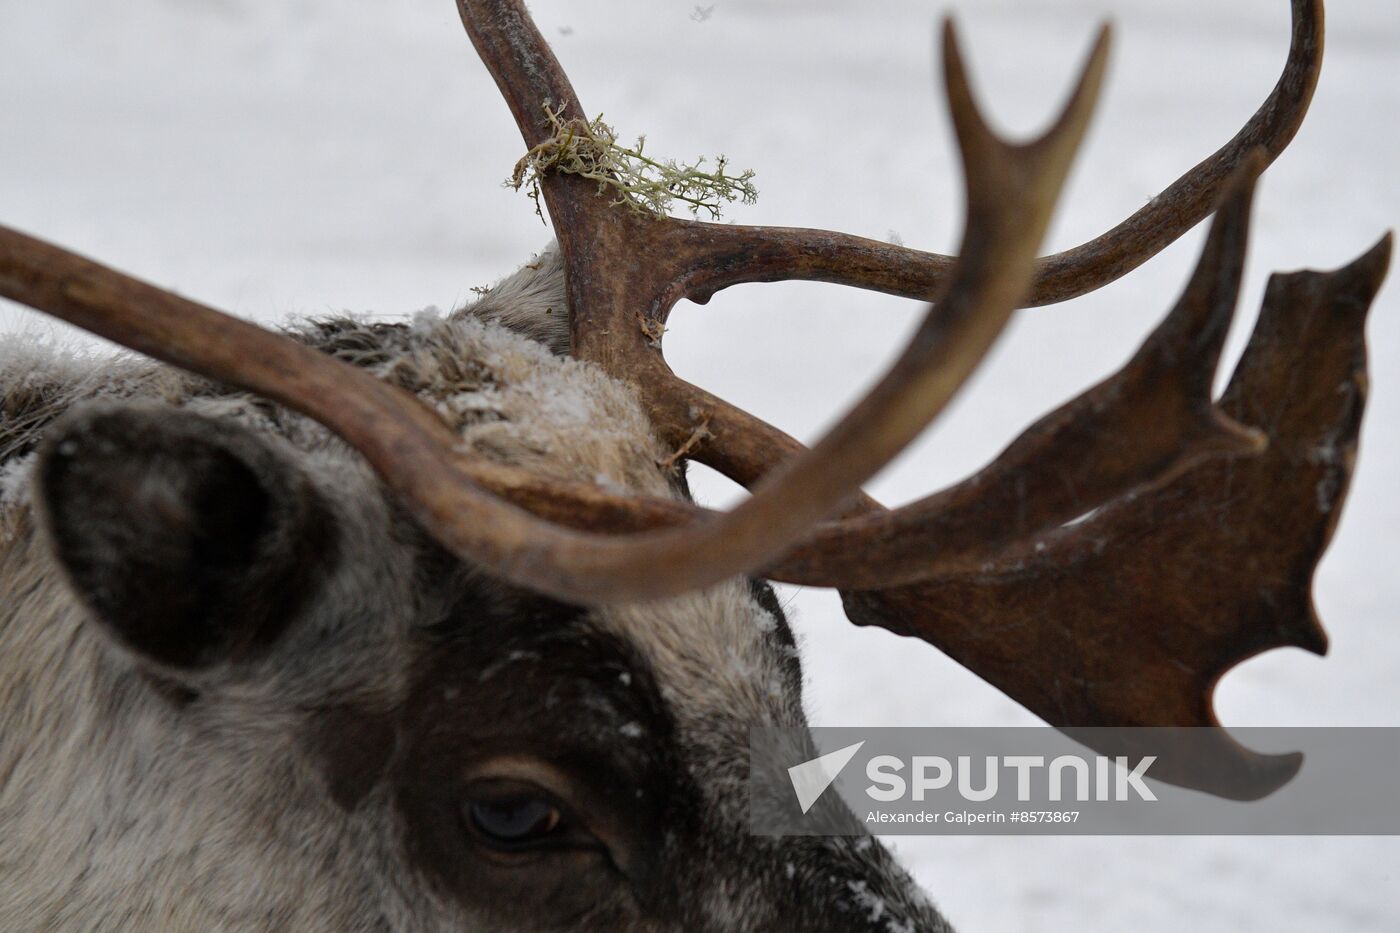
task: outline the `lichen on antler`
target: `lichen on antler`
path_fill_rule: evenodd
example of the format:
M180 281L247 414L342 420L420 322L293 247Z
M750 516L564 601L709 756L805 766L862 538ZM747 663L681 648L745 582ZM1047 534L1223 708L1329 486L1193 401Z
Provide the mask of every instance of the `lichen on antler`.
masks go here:
M713 172L701 169L708 160L702 156L693 163L683 164L671 159L656 160L645 153L646 137L640 135L631 147L618 142L616 130L599 115L591 120L561 118L563 107L542 106L553 133L549 138L534 146L518 160L506 184L517 191L525 187L542 221L540 179L552 172L575 175L596 183L598 195L613 194L612 203L642 214L666 216L677 200L697 218L703 210L717 222L725 202L755 203L758 195L752 169L736 175L726 174L728 159L723 154L715 158Z

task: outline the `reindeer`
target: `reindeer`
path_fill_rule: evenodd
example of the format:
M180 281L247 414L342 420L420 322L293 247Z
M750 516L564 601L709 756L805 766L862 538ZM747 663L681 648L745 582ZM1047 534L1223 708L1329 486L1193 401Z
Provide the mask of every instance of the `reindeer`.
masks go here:
M1036 260L1036 251L1103 77L1109 35L1101 34L1063 111L1041 139L1010 146L989 130L974 103L953 28L944 30L945 83L969 194L965 240L956 259L824 231L717 225L628 212L576 174L549 172L540 180L558 242L470 307L404 325L334 317L267 332L18 232L0 227L0 293L142 353L94 363L23 345L5 348L0 384L0 923L6 930L950 930L948 923L852 814L849 837L769 838L749 832L750 807L792 808L791 800L748 798L748 731L759 724L805 728L800 658L769 579L839 588L851 619L932 642L1056 726L1183 725L1216 728L1210 688L1226 669L1269 646L1325 647L1308 592L1347 490L1365 394L1363 316L1387 268L1389 238L1343 270L1275 275L1248 349L1219 400L1211 385L1239 288L1254 180L1290 141L1307 109L1321 61L1321 2L1292 0L1293 44L1279 85L1235 138L1110 232L1071 251ZM1132 270L1214 211L1210 236L1184 295L1123 369L1038 421L972 479L899 509L882 508L859 488L939 414L1017 309L1080 296ZM657 338L672 306L746 281L820 280L932 301L925 322L885 378L812 449L670 373ZM463 21L532 149L586 113L520 0L458 0ZM1221 735L1210 768L1166 760L1164 777L1226 797L1257 798L1291 778L1298 759L1252 753ZM710 465L753 490L750 500L723 515L693 505L684 482L686 460Z

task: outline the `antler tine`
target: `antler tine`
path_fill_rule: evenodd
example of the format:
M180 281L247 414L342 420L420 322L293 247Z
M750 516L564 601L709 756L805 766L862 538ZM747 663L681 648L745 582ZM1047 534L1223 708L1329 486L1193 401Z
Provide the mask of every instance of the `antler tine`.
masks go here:
M1024 301L1027 307L1055 304L1093 291L1134 270L1208 216L1245 156L1262 149L1268 166L1291 142L1305 118L1320 74L1324 42L1323 0L1291 0L1292 33L1289 52L1283 73L1265 101L1229 142L1177 179L1146 205L1110 230L1079 246L1038 260L1035 281ZM702 304L719 290L742 283L801 279L848 285L927 301L936 293L954 264L954 258L845 234L809 229L689 223L689 240L697 244L691 253L676 251L690 262L681 275L686 297Z
M599 197L596 185L578 176L560 172L547 172L539 182L565 262L574 355L597 363L614 376L634 380L651 348L636 330L639 313L660 320L682 296L673 262L675 236L683 222L616 209L609 198ZM528 148L547 140L553 131L547 111L562 119L584 118L584 112L560 64L520 0L457 0L458 11L471 41L505 97ZM643 254L650 256L648 263L629 262L628 257Z
M459 15L480 58L496 82L528 146L538 145L552 134L543 108L547 105L561 111L560 116L583 117L584 113L570 82L546 41L542 37L521 0L458 0Z
M1289 55L1285 70L1262 106L1228 143L1182 176L1149 203L1111 230L1079 246L1042 259L1030 305L1038 306L1055 303L1085 294L1137 268L1207 216L1218 194L1242 160L1252 153L1262 153L1264 160L1260 173L1280 155L1296 135L1307 112L1320 76L1324 48L1325 18L1323 0L1292 0L1292 29Z

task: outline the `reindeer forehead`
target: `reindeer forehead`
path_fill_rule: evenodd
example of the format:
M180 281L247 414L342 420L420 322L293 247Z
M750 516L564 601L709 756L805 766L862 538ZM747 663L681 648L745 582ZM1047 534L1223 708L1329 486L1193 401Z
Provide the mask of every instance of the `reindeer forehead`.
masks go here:
M443 619L423 632L416 646L402 719L414 745L431 749L422 759L451 768L453 761L503 754L608 761L610 768L624 770L631 783L639 783L664 753L673 727L650 664L626 638L600 628L587 611L537 597L504 591L490 582L465 594Z
M760 585L738 580L689 597L653 604L586 610L482 580L468 583L441 619L419 631L413 651L406 720L440 724L465 717L474 742L548 754L583 743L626 758L645 748L657 754L695 721L731 720L736 731L788 715L797 705L800 676L790 630L775 602L766 607L754 594Z
M703 591L665 601L608 608L597 614L601 624L627 638L661 675L668 693L688 716L709 718L724 711L751 724L774 722L791 714L800 688L800 672L791 631L770 591L758 590L766 598L758 599L754 585L741 581L732 581Z
M461 452L532 471L542 476L599 484L613 489L669 497L675 494L660 466L667 454L630 386L609 377L595 366L556 356L533 336L558 340L550 331L565 300L556 267L548 254L506 280L477 305L446 317L422 314L410 325L375 324L351 319L324 320L301 336L306 342L414 394L434 409L459 436ZM508 315L496 301L524 301L510 306Z
M323 322L312 340L323 348L417 394L445 415L473 451L549 475L569 477L659 496L677 495L660 466L665 452L630 388L593 367L553 355L531 338L554 323L549 311L564 300L552 251L503 283L467 314L443 319L421 318L412 326L369 325L352 321ZM800 682L790 629L770 591L742 579L669 600L605 608L574 616L542 598L490 637L471 637L485 666L478 674L491 681L512 671L537 681L552 669L561 677L573 676L575 657L591 655L592 670L616 668L618 686L644 670L666 685L666 697L692 715L722 710L750 721L769 721L792 705L782 694ZM540 654L524 642L542 641L562 652ZM530 619L540 612L555 623L542 628ZM462 603L456 611L459 622L476 612Z

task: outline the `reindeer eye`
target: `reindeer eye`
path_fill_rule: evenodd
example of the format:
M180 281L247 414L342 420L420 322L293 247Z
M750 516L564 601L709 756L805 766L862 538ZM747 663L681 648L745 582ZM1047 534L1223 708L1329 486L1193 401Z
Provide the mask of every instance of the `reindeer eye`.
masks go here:
M489 844L500 848L511 849L523 848L546 841L556 835L563 821L560 809L546 798L538 796L516 796L472 801L467 805L467 817L472 827L481 838Z
M469 780L461 789L459 816L461 827L481 854L502 858L513 864L518 858L550 852L606 851L606 847L591 830L587 816L578 810L568 795L570 788L567 780L551 780L555 775L544 769L537 769L536 775L549 783L498 774Z

